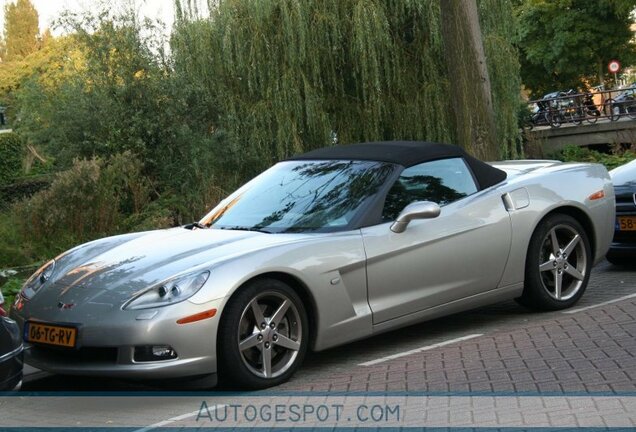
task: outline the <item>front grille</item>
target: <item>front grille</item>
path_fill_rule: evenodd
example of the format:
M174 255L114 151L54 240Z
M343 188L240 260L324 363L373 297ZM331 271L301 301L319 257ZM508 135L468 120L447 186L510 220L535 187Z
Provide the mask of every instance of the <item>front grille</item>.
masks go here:
M636 204L633 203L635 202L617 202L616 205L616 211L617 215L628 215L636 213Z
M617 206L617 211L627 211L631 210L632 211L636 210L636 199L634 196L634 192L631 191L626 193L619 193L615 195L615 198Z
M97 363L116 363L118 355L118 348L114 347L82 347L78 349L68 349L44 346L31 346L31 355L49 361L58 362Z

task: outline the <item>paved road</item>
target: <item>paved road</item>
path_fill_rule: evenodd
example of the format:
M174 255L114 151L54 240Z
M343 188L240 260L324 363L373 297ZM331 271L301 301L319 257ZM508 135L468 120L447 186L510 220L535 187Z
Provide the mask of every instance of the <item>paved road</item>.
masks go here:
M432 394L447 394L490 395L503 394L636 395L636 269L617 268L603 261L594 269L587 292L576 307L567 311L539 313L528 310L511 301L413 326L319 353L310 354L301 370L289 382L277 387L274 391L336 392L349 391L423 391ZM27 377L23 390L34 391L64 391L155 390L161 387L115 380L53 376L36 373ZM192 419L192 400L172 400L164 405L151 403L138 405L118 420L148 425L159 422L176 426L186 418ZM611 424L611 420L601 422L598 412L603 412L603 406L618 404L608 412L625 425L636 425L636 409L620 398L593 403L597 413L585 423L585 409L577 408L577 413L568 424L601 426ZM55 424L54 418L60 418L59 407L52 403L38 409L39 415L47 419L43 425ZM548 411L545 422L550 425L558 424L564 417ZM19 409L14 407L14 422L20 423ZM434 419L434 410L426 413ZM483 412L494 413L491 408Z
M572 310L538 314L512 302L506 302L403 329L344 347L312 355L303 369L291 382L278 387L285 390L298 389L332 391L377 391L494 392L636 392L636 270L616 267L604 262L595 268L587 291L581 301ZM478 334L482 336L366 366L362 364L451 340ZM620 298L625 300L601 305Z

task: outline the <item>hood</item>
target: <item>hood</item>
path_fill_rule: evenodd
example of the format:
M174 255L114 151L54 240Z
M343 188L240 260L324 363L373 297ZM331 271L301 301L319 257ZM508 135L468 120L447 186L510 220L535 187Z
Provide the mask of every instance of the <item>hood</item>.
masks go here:
M610 171L610 175L613 183L616 188L621 188L619 187L627 188L636 189L636 159L626 164L620 166Z
M109 307L119 306L139 292L177 275L211 268L217 263L266 248L311 238L316 235L296 234L268 234L255 232L209 229L194 229L175 228L130 235L107 238L76 248L57 258L53 278L30 300L34 304L41 303L55 306L60 302L79 306L85 304L101 305Z

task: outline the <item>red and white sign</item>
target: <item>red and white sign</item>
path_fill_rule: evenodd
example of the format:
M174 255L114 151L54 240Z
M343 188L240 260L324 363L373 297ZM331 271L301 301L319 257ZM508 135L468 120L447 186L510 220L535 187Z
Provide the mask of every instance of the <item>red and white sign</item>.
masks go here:
M617 60L613 60L608 63L608 71L611 73L618 73L621 68L620 62Z

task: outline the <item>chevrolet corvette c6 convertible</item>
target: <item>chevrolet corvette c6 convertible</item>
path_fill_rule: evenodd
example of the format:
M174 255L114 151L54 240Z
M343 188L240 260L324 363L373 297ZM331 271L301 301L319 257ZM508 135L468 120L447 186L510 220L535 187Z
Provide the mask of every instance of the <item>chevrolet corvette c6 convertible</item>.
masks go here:
M584 294L593 265L605 255L614 232L614 191L607 172L601 165L544 161L512 161L489 164L477 160L456 146L419 142L379 142L318 149L278 163L227 197L199 222L176 228L115 236L80 245L45 264L25 284L12 309L12 317L20 324L27 346L25 362L53 373L158 379L204 377L213 385L218 377L238 387L261 388L284 382L297 370L308 350L322 350L417 322L513 298L530 307L547 310L567 309Z

